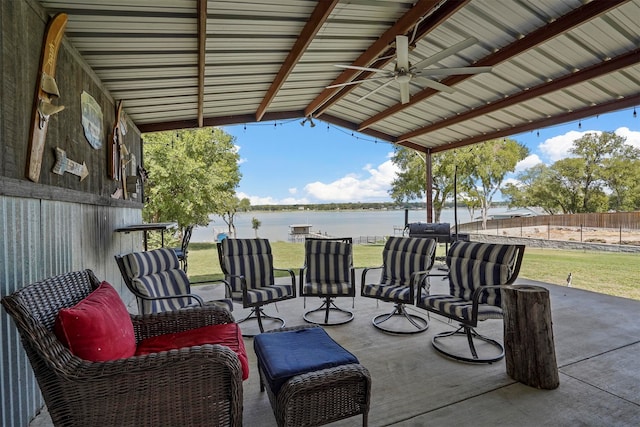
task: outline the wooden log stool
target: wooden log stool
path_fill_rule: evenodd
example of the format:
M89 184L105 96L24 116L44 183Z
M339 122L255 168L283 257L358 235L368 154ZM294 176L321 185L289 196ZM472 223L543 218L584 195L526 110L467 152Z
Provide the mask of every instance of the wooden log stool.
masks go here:
M502 287L502 306L504 313L504 337L505 357L507 373L510 377L524 384L541 389L556 389L559 385L559 377L556 359L553 335L549 294L548 289L538 286L518 285Z
M254 349L257 357L261 391L266 389L278 426L318 426L360 414L363 418L363 426L367 426L370 401L371 378L368 370L358 362L357 358L334 341L320 326L303 326L301 327L285 328L259 334L254 339Z

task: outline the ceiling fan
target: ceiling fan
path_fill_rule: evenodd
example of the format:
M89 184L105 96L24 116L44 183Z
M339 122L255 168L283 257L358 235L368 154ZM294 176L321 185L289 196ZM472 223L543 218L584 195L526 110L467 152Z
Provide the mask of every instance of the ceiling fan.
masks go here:
M396 62L393 70L386 70L375 68L336 64L335 67L372 72L383 76L379 76L327 86L327 88L334 88L357 84L369 81L383 81L385 82L356 101L359 102L393 83L395 80L399 84L401 104L409 103L409 82L415 79L420 79L417 83L442 92L453 93L454 89L430 78L434 76L443 76L465 74L474 74L490 72L493 67L459 67L437 68L426 68L464 49L477 43L479 41L474 37L469 38L425 59L414 65L409 62L409 42L407 36L399 35L396 38Z

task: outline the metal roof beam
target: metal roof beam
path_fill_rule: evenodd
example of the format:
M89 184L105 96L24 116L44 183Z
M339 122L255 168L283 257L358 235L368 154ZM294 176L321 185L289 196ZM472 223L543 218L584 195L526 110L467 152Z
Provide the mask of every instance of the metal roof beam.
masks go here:
M276 76L257 110L255 117L255 121L261 121L266 111L287 78L318 32L324 24L339 1L340 0L320 0L317 4L309 19L301 32Z
M509 45L487 56L472 64L474 66L494 66L534 47L608 11L617 7L630 0L611 0L607 1L593 1L573 10L565 15L515 41ZM434 89L428 88L410 97L410 102L403 104L399 103L381 112L362 122L359 126L360 131L405 109L437 93ZM472 75L456 75L444 79L439 83L452 86L474 76Z
M550 82L541 84L537 86L508 97L469 111L404 134L398 137L397 142L405 141L430 132L481 116L525 101L529 99L539 97L552 92L601 76L638 63L640 60L640 49L636 49L605 62L596 64L579 71L558 78Z
M206 57L206 37L207 15L207 6L208 0L198 0L197 9L197 21L198 43L198 88L197 115L198 127L202 127L204 120L203 112L204 106L205 65Z
M364 52L351 64L357 66L367 66L381 54L389 45L395 41L396 35L403 34L413 27L418 20L438 5L439 0L420 0L409 10L391 27L386 31ZM315 113L321 107L339 92L342 88L326 88L305 108L305 116L309 116ZM345 69L330 85L345 83L351 81L361 71L350 69Z
M458 141L442 146L436 147L432 149L433 153L444 151L494 139L507 137L525 132L548 127L611 112L640 104L640 94L621 99L617 99L601 104L580 109L533 122L520 125L490 133Z
M421 20L418 24L415 34L415 39L411 42L414 46L417 41L423 38L452 15L467 4L470 0L458 0L447 2L441 6L425 19ZM356 84L343 87L329 99L317 110L313 113L316 117L322 114L329 108L356 88ZM395 47L390 47L378 56L383 59L376 60L369 65L371 68L384 68L387 64L393 60L396 53ZM351 80L363 80L373 75L373 72L363 71L355 74Z

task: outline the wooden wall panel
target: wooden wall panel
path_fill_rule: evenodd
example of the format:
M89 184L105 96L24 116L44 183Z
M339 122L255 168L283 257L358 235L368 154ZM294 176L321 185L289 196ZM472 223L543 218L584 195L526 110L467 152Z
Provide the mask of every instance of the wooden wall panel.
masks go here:
M50 119L39 183L34 183L26 179L26 169L29 129L43 35L49 18L36 0L2 1L0 5L0 144L0 265L0 296L6 295L33 282L64 272L91 268L98 277L113 284L132 311L136 310L134 298L125 287L114 259L115 254L142 249L142 233L123 234L112 231L118 227L141 222L142 194L135 201L110 198L119 185L107 177L107 159L109 135L115 117L115 102L72 45L64 38L58 57L56 77L61 96L57 102L66 108ZM15 327L4 310L0 308L0 331L3 344L0 348L0 425L26 427L44 403ZM87 142L81 123L81 95L83 91L90 93L101 106L103 114L102 148L96 150ZM56 145L65 150L70 159L88 164L89 176L83 181L68 173L62 176L53 173ZM141 138L138 129L129 121L125 143L139 162L141 158Z

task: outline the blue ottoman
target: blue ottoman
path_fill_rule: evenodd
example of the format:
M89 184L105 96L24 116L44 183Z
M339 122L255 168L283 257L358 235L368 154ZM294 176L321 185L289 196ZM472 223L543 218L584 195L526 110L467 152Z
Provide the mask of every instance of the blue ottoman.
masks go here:
M318 426L360 414L363 416L363 426L367 426L371 382L368 370L358 362L357 358L334 341L320 326L303 326L292 328L285 328L261 334L254 338L254 349L257 357L261 391L267 390L270 402L279 426Z

